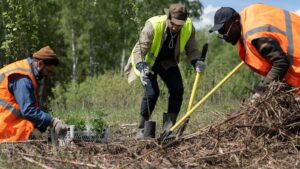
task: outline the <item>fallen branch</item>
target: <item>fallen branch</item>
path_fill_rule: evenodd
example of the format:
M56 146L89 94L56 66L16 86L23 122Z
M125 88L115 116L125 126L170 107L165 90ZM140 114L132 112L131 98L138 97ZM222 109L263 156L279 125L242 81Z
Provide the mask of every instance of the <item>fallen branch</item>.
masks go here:
M25 141L21 141L7 142L0 142L0 144L10 144L23 143L27 143L40 142L49 142L46 140L27 140Z
M52 167L46 166L46 165L36 161L31 158L23 156L22 159L23 159L27 161L35 164L44 168L45 169L54 169Z
M48 160L53 161L55 161L63 163L67 163L76 165L85 166L91 167L93 168L100 167L93 164L89 164L80 162L72 161L61 160L53 158L46 157L42 156L38 156L30 154L18 153L24 156L34 157Z
M205 156L197 158L196 160L204 159L218 157L219 156L226 155L238 152L246 150L244 149L246 148L242 149L241 149L228 152L224 153L217 154L213 155Z
M134 127L138 125L137 123L132 123L134 124L124 124L118 125L122 128L131 127Z

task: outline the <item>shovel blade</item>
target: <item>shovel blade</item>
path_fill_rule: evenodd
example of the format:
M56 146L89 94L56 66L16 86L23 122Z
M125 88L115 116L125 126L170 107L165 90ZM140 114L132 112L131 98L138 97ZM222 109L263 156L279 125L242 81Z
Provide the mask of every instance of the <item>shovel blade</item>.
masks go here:
M145 138L155 138L156 122L154 121L146 121L145 124L144 129L144 133L143 133Z

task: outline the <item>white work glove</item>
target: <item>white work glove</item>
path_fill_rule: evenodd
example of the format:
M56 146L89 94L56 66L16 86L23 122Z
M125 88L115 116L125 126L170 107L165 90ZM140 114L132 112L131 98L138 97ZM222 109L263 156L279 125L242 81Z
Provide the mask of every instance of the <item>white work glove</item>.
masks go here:
M206 67L204 62L199 60L197 62L196 60L195 66L195 70L199 73L203 72L205 70L205 66Z
M143 69L140 73L140 79L143 86L146 86L147 84L147 80L149 72L147 68Z
M140 72L140 79L143 86L146 86L147 84L147 79L149 74L149 70L145 62L140 62L137 64L137 68Z
M259 99L261 96L261 94L260 94L256 92L257 93L255 93L251 96L250 101L252 104L256 101L255 100Z
M67 125L61 120L57 118L53 118L50 124L50 128L51 127L53 128L55 133L58 135L64 135L66 134L68 129L68 125Z

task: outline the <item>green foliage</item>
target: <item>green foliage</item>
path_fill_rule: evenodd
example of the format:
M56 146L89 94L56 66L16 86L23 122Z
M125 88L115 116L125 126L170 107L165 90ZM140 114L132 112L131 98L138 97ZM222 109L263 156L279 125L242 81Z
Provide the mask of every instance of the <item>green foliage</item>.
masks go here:
M26 1L12 0L2 0L0 3L0 30L0 56L1 56L0 60L2 64L6 64L13 61L27 57L33 52L46 45L49 45L55 48L55 47L60 45L57 40L60 39L56 35L54 29L57 24L55 19L56 18L56 11L59 9L52 0L45 1L39 0L30 0Z
M103 118L103 111L100 109L92 109L88 108L76 110L77 109L72 109L61 111L64 109L60 108L62 109L55 111L53 115L60 118L64 120L66 124L73 125L74 125L76 130L86 130L88 125L89 126L90 126L92 131L94 131L98 133L100 133L104 130L103 129L107 127L107 124Z
M107 126L103 119L99 117L98 118L92 119L90 122L91 125L93 130L97 133L102 133L104 128Z
M36 44L38 43L37 32L37 25L38 19L36 15L36 4L34 0L23 1L11 0L7 0L7 8L2 11L2 17L5 24L5 28L6 32L5 37L5 41L2 42L1 48L5 50L7 56L15 56L17 57L12 59L17 59L18 57L17 56L23 57L28 55L30 50L34 49Z
M90 126L92 131L94 131L97 133L102 133L103 129L107 127L107 123L105 122L103 118L103 114L101 110L96 110L87 109L83 110L75 110L67 112L63 112L59 114L57 113L54 115L59 116L65 121L65 123L70 125L74 125L76 130L80 130L82 131L87 129L87 126Z
M79 84L74 88L72 84L68 84L68 86L65 90L61 85L57 85L54 89L54 99L52 103L52 107L56 110L64 109L67 110L77 110L81 109L83 110L87 108L92 109L98 109L105 105L108 107L116 108L120 108L130 106L133 100L127 96L134 95L140 93L141 87L138 83L133 86L128 85L125 78L120 76L118 73L108 72L95 78L87 78L87 80Z
M65 123L70 125L74 125L75 127L75 129L80 130L85 130L86 120L86 119L81 118L85 116L83 115L79 116L69 116L64 119ZM70 112L70 114L75 114L72 112Z
M138 103L142 94L142 90L140 84L138 83L133 84L133 86L128 85L125 78L116 73L110 72L106 73L95 78L89 78L85 81L79 84L75 88L70 82L67 88L63 88L62 85L57 85L53 91L55 99L51 100L51 104L52 112L54 112L54 115L62 118L73 123L77 123L77 120L81 125L81 121L87 121L93 125L98 126L103 126L102 122L98 119L102 119L106 120L117 114L121 117L116 121L110 124L110 125L118 123L121 121L124 121L124 116L128 110L137 109L137 101ZM71 120L69 118L72 116ZM137 114L137 111L134 113Z

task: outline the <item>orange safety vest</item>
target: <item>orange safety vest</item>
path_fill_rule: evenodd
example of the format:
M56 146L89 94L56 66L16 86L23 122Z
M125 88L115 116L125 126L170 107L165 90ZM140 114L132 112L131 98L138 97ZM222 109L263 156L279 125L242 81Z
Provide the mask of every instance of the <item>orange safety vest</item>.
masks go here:
M33 84L35 92L36 100L36 106L38 106L37 97L37 82L34 76L30 65L27 59L25 59L10 64L1 69L0 70L0 142L4 142L21 141L27 140L34 127L33 123L20 117L21 114L19 106L14 97L8 90L8 78L10 75L17 74L24 75L30 78Z
M287 57L291 64L290 67L284 77L283 81L294 87L300 87L300 28L299 30L300 22L300 17L293 13L281 9L266 5L262 4L254 4L244 9L240 14L241 18L242 30L242 37L238 44L238 50L240 58L254 71L261 75L266 76L270 70L272 66L267 60L262 57L256 49L251 43L254 39L258 38L265 37L271 38L275 40L279 43L281 48Z

